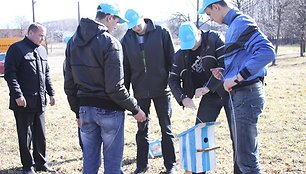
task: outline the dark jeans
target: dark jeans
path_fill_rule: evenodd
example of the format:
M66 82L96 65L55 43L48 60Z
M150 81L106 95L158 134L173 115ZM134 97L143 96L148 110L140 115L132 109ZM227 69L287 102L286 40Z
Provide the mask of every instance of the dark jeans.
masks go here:
M45 115L43 111L39 112L22 112L14 111L14 116L15 116L18 138L20 155L21 159L21 161L24 170L28 170L31 167L35 165L38 166L44 166L47 161L46 154L46 150L45 127ZM32 158L30 150L31 148L31 140L33 144L33 158Z
M236 135L237 149L237 153L236 160L239 167L243 173L248 174L258 174L262 173L260 170L259 158L258 145L258 127L257 129L258 120L264 108L265 98L265 94L262 82L261 81L254 84L237 89L232 90L231 93L233 101L233 105L235 117L236 125Z
M197 114L196 124L203 122L212 122L216 121L219 115L222 108L223 107L225 111L226 116L232 142L233 152L233 158L235 155L234 145L232 127L231 115L231 111L229 103L229 97L230 96L226 95L221 98L220 98L218 94L214 93L213 94L209 93L205 95L204 95L201 100L199 106L199 108ZM242 173L239 169L237 164L235 161L234 166L234 174L240 174Z
M153 100L158 119L162 134L162 139L161 144L162 148L162 152L164 160L164 165L167 169L171 169L174 165L175 167L176 159L174 145L174 137L172 132L171 121L172 110L171 107L171 100L170 102L171 94L159 97L142 99L137 99L138 103L143 111L145 112L148 119L150 112L151 99ZM148 163L148 153L149 149L148 136L148 131L149 121L144 121L146 122L138 123L138 130L136 135L137 149L137 168L143 168L147 167Z

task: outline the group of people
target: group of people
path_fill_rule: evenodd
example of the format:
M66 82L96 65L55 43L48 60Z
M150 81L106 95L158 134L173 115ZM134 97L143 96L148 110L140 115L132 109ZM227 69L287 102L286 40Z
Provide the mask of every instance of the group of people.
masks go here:
M155 24L151 19L143 18L135 9L128 9L123 16L117 4L109 2L105 2L98 5L95 19L82 18L75 33L68 43L65 53L64 76L64 88L71 110L76 114L79 131L79 139L83 155L83 174L90 174L98 173L101 162L101 150L103 154L104 174L122 174L122 164L124 145L124 134L125 110L130 111L137 122L138 129L136 135L137 153L135 174L141 174L150 169L148 164L149 142L148 134L151 102L153 101L160 127L162 136L161 141L162 153L167 174L177 174L175 149L171 121L172 112L171 99L171 93L180 105L186 108L196 108L192 98L201 97L196 117L195 124L216 121L221 109L224 108L228 123L233 147L234 165L234 173L260 173L257 135L257 121L264 107L264 98L263 79L267 71L266 65L275 59L275 55L273 46L259 29L253 19L243 14L222 0L203 0L203 5L198 14L206 13L212 21L229 26L225 38L220 33L213 31L203 31L199 29L191 22L183 22L179 28L180 49L175 52L170 32L166 28ZM12 45L8 50L5 65L5 76L10 92L10 107L14 112L16 122L21 160L24 174L33 174L37 171L56 172L47 163L45 131L45 110L47 103L47 94L51 105L55 104L54 89L51 82L46 50L42 45L45 38L46 28L38 22L30 25L26 36L23 40ZM128 29L120 41L110 34L116 29L117 24L127 23ZM30 151L31 142L33 142L33 158ZM132 95L129 89L132 85Z

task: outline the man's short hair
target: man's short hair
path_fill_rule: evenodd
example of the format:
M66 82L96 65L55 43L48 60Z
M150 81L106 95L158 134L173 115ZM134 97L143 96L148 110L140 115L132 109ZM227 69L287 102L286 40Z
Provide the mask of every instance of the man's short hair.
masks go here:
M104 19L107 15L110 15L103 12L97 11L96 16L96 18L100 20ZM99 5L97 9L99 9L100 6Z
M37 22L30 24L30 27L29 25L27 33L29 34L30 31L34 32L34 33L38 31L40 27L41 28L47 29L41 24L42 23Z
M119 22L117 23L124 23L128 21L124 18L124 16L121 12L118 5L116 3L110 2L106 3L106 2L104 3L100 3L102 4L98 5L97 10L96 18L102 20L100 19L104 19L107 15L111 15L110 14L115 16L115 17L119 18Z

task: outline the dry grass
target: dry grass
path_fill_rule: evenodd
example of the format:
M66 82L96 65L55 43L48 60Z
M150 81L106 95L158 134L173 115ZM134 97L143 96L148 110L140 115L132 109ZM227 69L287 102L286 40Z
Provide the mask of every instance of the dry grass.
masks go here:
M277 66L270 67L269 75L266 79L266 98L267 103L266 108L259 122L260 161L263 173L306 173L306 110L306 58L298 57L298 47L281 47L279 53L277 62ZM56 106L48 108L46 115L47 143L47 151L49 155L50 165L57 169L58 173L67 174L81 173L82 169L82 155L78 143L76 122L73 114L70 110L63 89L63 78L61 73L51 75L57 92L57 102ZM8 89L4 79L0 77L0 94L1 98L0 113L0 173L19 173L21 165L20 163L15 122L12 111L8 110ZM221 146L217 151L217 169L209 173L232 173L232 155L231 144L226 121L223 111L218 120L222 123L216 127L217 144ZM135 143L136 123L134 119L129 116L126 117L125 141L125 147L123 163L123 169L125 173L130 173L135 169L135 165L136 148ZM194 116L195 112L190 110L184 110L173 100L173 131L176 135L185 130L193 126L195 120ZM148 173L155 174L165 171L162 158L149 159L149 163L151 167ZM160 137L160 133L154 109L152 109L150 128L150 138L155 139ZM177 157L179 162L179 152L177 152ZM103 165L100 171L103 172ZM184 173L181 169L180 173Z

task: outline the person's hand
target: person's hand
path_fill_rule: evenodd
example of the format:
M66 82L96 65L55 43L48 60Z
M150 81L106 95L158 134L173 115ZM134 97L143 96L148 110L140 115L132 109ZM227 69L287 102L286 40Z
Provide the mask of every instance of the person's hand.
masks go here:
M183 103L184 107L194 109L196 110L197 109L192 99L191 99L187 97L188 98L184 98L182 101L182 105Z
M146 116L144 112L140 109L138 113L135 115L134 114L134 118L138 121L136 122L144 122L146 120Z
M229 79L225 79L223 84L224 88L227 92L231 91L233 86L238 85L236 84L238 83L234 82L234 78L227 78Z
M222 73L224 70L224 68L218 67L216 68L214 68L210 69L210 70L216 79L221 80L222 80Z
M27 106L27 103L25 98L23 97L25 96L22 96L16 99L15 100L18 106L25 107Z
M207 87L203 87L201 88L197 88L195 92L195 98L198 98L206 94L210 91Z
M77 118L76 120L78 128L81 128L80 119L81 118Z
M50 96L50 100L49 104L52 106L55 105L55 97L54 96Z

